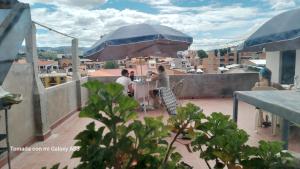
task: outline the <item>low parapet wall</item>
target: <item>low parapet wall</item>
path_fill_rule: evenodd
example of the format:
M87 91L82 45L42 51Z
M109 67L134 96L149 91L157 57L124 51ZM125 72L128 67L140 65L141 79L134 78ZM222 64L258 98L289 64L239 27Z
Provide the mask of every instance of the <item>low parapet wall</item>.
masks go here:
M71 81L66 83L47 88L46 90L48 106L48 116L50 127L57 125L56 123L59 123L59 119L60 120L69 114L78 111L81 106L85 103L87 102L87 97L88 93L86 89L82 88L81 87L80 96L77 95L77 89L76 85L77 85L75 81ZM81 80L80 85L86 82L87 82L88 78L86 77Z
M182 79L184 79L184 84L179 96L181 98L191 99L195 98L218 97L231 97L234 91L246 91L251 89L258 80L258 73L236 73L232 74L209 74L193 75L189 74L185 75L170 75L170 81L171 87ZM114 76L109 77L89 77L89 80L98 80L105 83L113 82L118 78Z
M37 103L38 98L34 98L39 95L35 89L35 81L33 73L33 68L32 64L25 63L27 64L13 64L4 82L3 87L6 90L13 93L19 93L23 95L23 100L20 104L12 106L8 114L8 118L9 138L11 146L17 147L24 146L28 146L38 140L44 139L50 135L50 131L65 120L87 102L88 97L88 93L86 89L78 86L88 81L87 77L79 79L81 81L73 81L44 89L47 102L41 109L43 110L46 121L42 121L38 118L34 108L39 105ZM0 133L4 133L5 129L4 112L0 110ZM49 132L41 136L37 131L41 124ZM0 155L0 168L6 163L5 154ZM12 151L12 157L16 156L18 153ZM0 146L5 146L5 142L0 142Z

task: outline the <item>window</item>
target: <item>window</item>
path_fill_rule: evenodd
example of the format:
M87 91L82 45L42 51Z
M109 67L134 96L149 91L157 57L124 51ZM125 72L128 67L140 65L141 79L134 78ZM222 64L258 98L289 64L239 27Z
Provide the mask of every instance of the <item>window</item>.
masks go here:
M281 54L281 84L293 84L294 82L295 70L296 52L295 50L290 50L292 51L283 51Z

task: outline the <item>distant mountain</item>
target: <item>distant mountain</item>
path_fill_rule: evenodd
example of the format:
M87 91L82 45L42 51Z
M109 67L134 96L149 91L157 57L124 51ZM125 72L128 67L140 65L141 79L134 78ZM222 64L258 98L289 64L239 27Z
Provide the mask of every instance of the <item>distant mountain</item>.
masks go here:
M70 56L71 54L71 46L62 46L58 47L38 47L38 52L47 52L59 54L63 54L67 56ZM83 55L83 53L89 48L85 47L79 47L79 55ZM24 47L23 45L19 52L20 53L25 53L26 51L25 45Z

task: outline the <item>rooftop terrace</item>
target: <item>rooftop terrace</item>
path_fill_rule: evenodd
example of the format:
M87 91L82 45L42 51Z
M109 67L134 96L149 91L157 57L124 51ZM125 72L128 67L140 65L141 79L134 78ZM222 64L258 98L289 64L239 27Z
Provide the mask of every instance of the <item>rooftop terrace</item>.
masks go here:
M39 169L43 166L47 166L49 167L56 163L60 163L63 165L61 166L68 165L71 169L79 163L79 159L70 159L72 152L53 152L46 151L42 152L23 152L12 161L13 168L22 169ZM58 127L53 130L51 136L46 141L34 143L31 147L69 147L73 146L75 142L73 139L80 131L82 131L91 120L88 119L78 118L78 114L76 113ZM250 136L249 145L257 145L258 140L280 140L279 135L272 137L271 128L266 128L260 129L258 133L254 133L254 124L255 108L252 106L241 102L240 107L241 112L238 126L246 131ZM223 112L226 114L231 115L232 109L232 99L228 98L222 99L214 99L183 100L183 103L191 102L203 108L205 113L208 114L212 112ZM196 169L207 169L205 162L198 158L199 154L195 153L189 153L182 143L187 142L180 140L176 143L177 150L183 154L183 161L191 165ZM300 152L300 144L298 144L300 140L299 134L293 131L290 140L290 149L297 152ZM162 111L152 111L144 115L144 113L140 113L140 118L147 116L158 116L162 115L167 118L167 113ZM3 169L7 169L6 165Z
M32 68L32 64L13 64L13 65L3 85L6 89L16 93L22 93L24 97L24 101L20 104L13 107L9 113L9 126L11 146L18 147L30 146L33 147L66 147L74 146L74 136L84 129L91 120L85 119L79 119L77 115L78 109L86 103L88 95L87 91L79 85L91 80L98 80L102 82L113 82L118 76L96 77L88 77L82 78L78 81L73 81L63 84L47 88L42 88L39 94L33 92L36 90L33 85ZM250 90L251 88L258 79L257 73L244 73L242 74L216 74L194 75L170 75L171 85L184 78L184 83L182 91L178 96L183 99L183 102L192 102L203 108L205 113L218 112L222 112L231 116L233 107L232 98L233 91L241 91ZM71 167L76 166L80 162L76 159L70 160L71 152L55 152L44 151L40 152L12 152L12 157L15 157L12 162L13 168L24 169L37 169L45 165L49 166L58 162ZM242 102L239 107L240 112L238 124L240 128L245 129L250 136L249 144L256 145L259 140L280 140L280 135L273 137L270 128L262 129L257 133L254 132L254 124L255 108ZM190 154L183 145L177 142L176 144L178 151L184 154L184 161L200 169L205 168L205 163L198 158L198 154ZM299 135L299 131L292 131L289 149L300 153ZM146 113L146 116L152 116L163 115L167 117L166 111L154 111ZM35 101L38 96L42 100L43 107L37 108ZM6 164L5 153L0 160L0 167ZM2 122L4 118L0 117L0 131L4 131L4 127ZM139 113L143 117L143 113Z

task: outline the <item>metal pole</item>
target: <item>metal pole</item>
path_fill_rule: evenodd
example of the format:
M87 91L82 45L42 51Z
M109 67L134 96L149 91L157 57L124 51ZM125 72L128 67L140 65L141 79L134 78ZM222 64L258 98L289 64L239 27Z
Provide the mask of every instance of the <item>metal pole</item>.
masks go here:
M9 169L11 169L10 156L10 145L9 140L8 125L8 108L5 108L5 115L6 127L6 131L7 139L6 137L7 151L7 155L8 165Z
M238 101L236 93L234 93L233 100L234 98L233 103L233 118L234 122L238 123L237 122L238 118Z
M288 144L289 130L289 121L285 119L283 119L282 135L282 140L284 143L283 148L284 150L288 150Z

